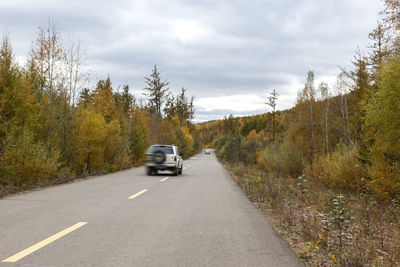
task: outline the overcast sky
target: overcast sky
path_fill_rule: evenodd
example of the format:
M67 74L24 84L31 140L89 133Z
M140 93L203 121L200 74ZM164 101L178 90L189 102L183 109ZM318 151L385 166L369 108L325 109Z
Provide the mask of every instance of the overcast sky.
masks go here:
M383 6L380 0L210 0L115 0L111 1L89 0L0 0L0 26L9 32L16 56L21 63L28 53L40 26L46 26L49 17L55 22L64 40L80 38L86 51L87 62L94 72L93 79L105 79L109 74L115 88L123 84L129 84L131 93L141 98L145 75L149 77L153 65L157 64L163 78L170 82L170 89L176 93L183 87L187 88L188 95L195 95L196 121L218 119L230 114L245 115L262 113L271 110L264 104L269 93L275 88L279 94L278 109L291 108L295 102L298 90L303 86L308 70L314 70L318 82L323 81L333 83L338 72L338 66L350 67L352 58L358 46L365 51L368 44L368 34L375 26Z

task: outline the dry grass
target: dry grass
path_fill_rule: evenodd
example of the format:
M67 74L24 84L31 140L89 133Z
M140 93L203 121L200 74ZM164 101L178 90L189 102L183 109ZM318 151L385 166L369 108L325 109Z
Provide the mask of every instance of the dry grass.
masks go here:
M271 220L277 231L281 233L299 256L304 259L307 265L314 266L329 266L333 265L348 266L400 266L400 203L395 199L380 203L371 196L364 194L354 195L331 190L322 185L308 180L303 176L296 179L290 178L279 178L241 164L226 166L235 179L251 200L262 210L270 215Z

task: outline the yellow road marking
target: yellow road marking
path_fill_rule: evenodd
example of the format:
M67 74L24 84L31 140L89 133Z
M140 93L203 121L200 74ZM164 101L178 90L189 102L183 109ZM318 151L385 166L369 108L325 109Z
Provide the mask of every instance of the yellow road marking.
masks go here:
M167 180L168 179L170 178L168 177L166 177L162 179L161 178L160 182L163 182Z
M148 189L144 189L139 192L129 197L129 199L133 199L148 191Z
M51 236L48 238L18 253L2 261L3 262L9 262L13 263L36 251L51 243L64 236L81 227L88 223L86 222L80 222L76 224Z

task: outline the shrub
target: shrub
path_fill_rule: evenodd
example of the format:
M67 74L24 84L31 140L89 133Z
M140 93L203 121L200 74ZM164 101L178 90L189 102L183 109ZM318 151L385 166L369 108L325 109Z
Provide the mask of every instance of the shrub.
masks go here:
M243 137L239 135L234 135L232 136L227 136L217 141L216 147L217 149L217 155L224 160L225 160L231 163L235 162L244 161L244 154L242 150Z
M0 159L0 184L24 187L42 182L43 182L56 175L58 167L58 159L59 157L57 151L49 152L44 144L39 142L35 142L32 134L29 130L25 130L19 135L13 135L8 142L4 153Z
M359 192L365 188L365 181L367 176L367 172L364 166L360 162L358 158L358 149L356 146L348 147L343 144L339 144L336 150L328 155L319 156L313 163L312 167L308 170L308 174L315 180L320 182L329 187L337 189L349 190Z
M304 163L300 153L296 148L296 146L290 141L285 141L281 144L272 144L268 145L264 152L260 153L258 159L258 165L263 169L267 171L272 172L278 175L286 175L294 178L300 176L304 169Z

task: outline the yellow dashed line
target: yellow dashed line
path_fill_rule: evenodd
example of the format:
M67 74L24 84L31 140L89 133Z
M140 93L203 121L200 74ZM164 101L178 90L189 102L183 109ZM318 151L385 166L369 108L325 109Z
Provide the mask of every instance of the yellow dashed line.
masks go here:
M148 191L148 189L144 189L139 192L129 197L129 199L133 199Z
M169 177L166 177L162 179L161 178L160 182L163 182L169 179Z
M59 232L40 242L16 254L2 261L3 262L9 262L13 263L34 252L55 241L60 238L83 226L88 223L86 222L80 222L64 230Z

